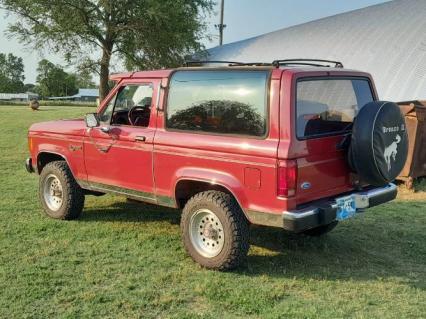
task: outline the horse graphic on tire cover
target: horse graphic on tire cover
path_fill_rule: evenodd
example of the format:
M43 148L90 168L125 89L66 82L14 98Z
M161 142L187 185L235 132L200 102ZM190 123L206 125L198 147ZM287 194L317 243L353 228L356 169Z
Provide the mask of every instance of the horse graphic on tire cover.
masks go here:
M405 127L405 120L399 108L399 106L392 102L382 101L374 101L366 104L359 111L354 121L348 155L348 161L351 168L359 177L364 182L377 187L386 185L394 180L401 171L405 163L408 151L408 137Z
M391 160L395 161L396 160L396 156L398 152L397 150L398 144L399 144L401 140L401 136L398 134L397 133L394 143L393 141L390 145L385 148L384 153L385 160L388 166L388 171L390 171L392 167Z

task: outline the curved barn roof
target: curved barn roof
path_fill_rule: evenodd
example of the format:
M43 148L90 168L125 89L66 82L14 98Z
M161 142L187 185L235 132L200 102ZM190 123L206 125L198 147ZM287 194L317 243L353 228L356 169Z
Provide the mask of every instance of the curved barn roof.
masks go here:
M426 99L426 0L397 0L341 14L280 30L245 40L228 44L208 50L210 60L226 60L246 62L270 62L275 59L298 58L311 58L337 60L343 62L345 68L356 69L371 73L374 77L380 98L386 100L401 101L419 99Z

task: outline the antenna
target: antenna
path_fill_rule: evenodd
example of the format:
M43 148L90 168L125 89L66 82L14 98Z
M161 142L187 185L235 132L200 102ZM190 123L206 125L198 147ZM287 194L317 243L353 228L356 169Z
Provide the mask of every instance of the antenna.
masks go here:
M218 28L219 32L219 45L222 46L223 44L223 31L225 27L226 29L226 24L222 23L224 22L224 0L221 0L221 5L220 20L220 24L216 24L215 27Z

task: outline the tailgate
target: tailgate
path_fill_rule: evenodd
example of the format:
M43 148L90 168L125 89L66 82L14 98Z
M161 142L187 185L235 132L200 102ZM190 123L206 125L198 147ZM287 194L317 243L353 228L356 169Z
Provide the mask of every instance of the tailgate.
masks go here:
M306 141L306 145L309 155L301 158L297 159L298 173L298 187L296 192L297 204L303 203L338 194L343 193L352 189L351 175L346 158L346 152L338 147L338 146L344 138L343 136L334 137L336 136Z
M342 193L352 189L351 173L346 158L347 149L342 142L347 135L349 140L353 121L359 110L366 104L374 100L374 96L370 79L363 77L349 77L330 76L326 77L318 77L302 78L297 81L295 111L295 134L297 138L297 149L304 150L297 155L298 173L296 196L297 205L310 201Z

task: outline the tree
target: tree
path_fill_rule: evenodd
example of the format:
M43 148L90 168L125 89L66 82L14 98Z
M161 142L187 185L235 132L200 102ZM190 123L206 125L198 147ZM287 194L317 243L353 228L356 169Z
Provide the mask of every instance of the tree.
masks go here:
M191 107L180 110L170 116L167 120L167 124L170 128L186 130L197 130L224 133L236 133L246 135L255 135L260 136L264 134L265 126L265 120L255 109L253 105L236 101L228 100L209 100L192 105Z
M0 0L0 4L6 9L15 14L20 18L16 23L10 25L8 29L11 35L17 35L21 41L40 50L49 44L53 50L64 53L68 61L78 62L82 66L96 70L100 76L100 98L105 97L108 92L108 80L110 69L111 59L115 57L122 61L128 70L156 68L176 66L182 63L185 55L202 49L201 39L205 31L205 14L209 14L213 7L214 0L96 0ZM97 61L92 58L94 50L98 50L100 57Z
M97 88L96 84L93 82L93 78L91 73L89 70L85 69L84 69L79 72L75 74L76 80L76 84L78 88Z
M21 93L23 90L24 84L23 82L25 78L24 75L24 66L22 58L15 56L12 54L5 55L7 54L0 53L0 92L11 93Z
M39 62L37 70L38 74L36 80L38 84L38 91L37 93L44 97L59 96L67 96L76 94L78 91L77 84L77 80L75 75L66 73L60 65L56 65L45 59L44 59Z
M26 83L25 85L24 83L23 90L24 94L26 92L34 92L36 90L36 86L35 85L30 83Z

